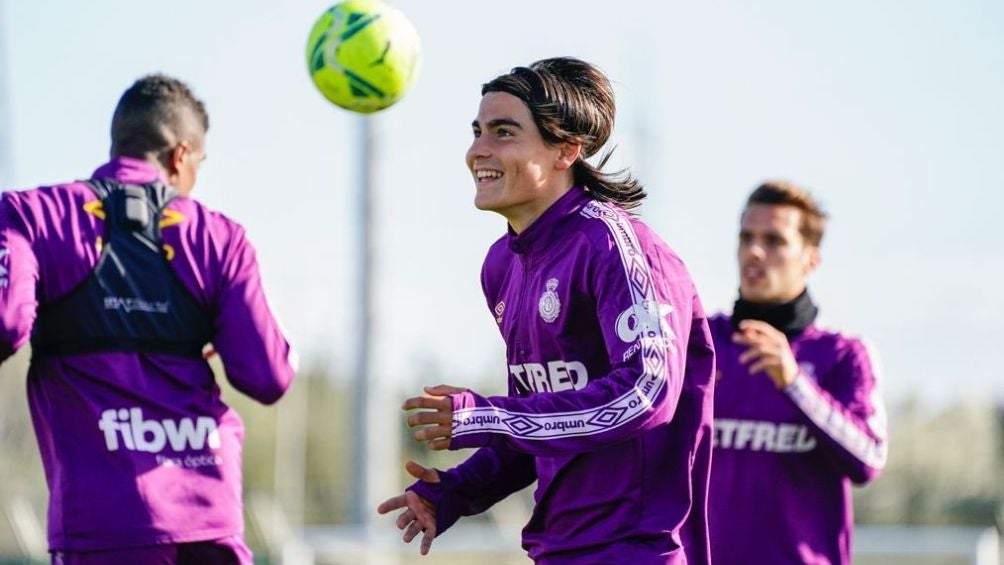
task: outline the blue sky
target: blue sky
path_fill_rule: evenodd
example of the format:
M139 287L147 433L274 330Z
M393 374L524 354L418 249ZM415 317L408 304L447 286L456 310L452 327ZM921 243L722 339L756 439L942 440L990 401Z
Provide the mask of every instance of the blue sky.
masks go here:
M915 393L932 405L976 395L1004 400L1004 378L993 353L1004 340L1002 325L1004 261L1004 72L1004 4L990 0L809 3L791 1L625 2L572 1L440 2L394 1L412 19L423 39L424 70L406 99L373 120L377 135L377 374L391 384L432 372L437 380L464 385L494 376L501 391L505 376L502 344L481 297L477 276L485 250L506 226L501 218L472 208L473 184L463 164L481 83L515 65L554 55L574 55L601 65L615 83L620 109L613 166L630 166L652 193L641 214L686 259L709 310L729 308L737 288L734 249L737 217L745 194L765 178L787 178L812 188L832 215L821 268L809 282L827 324L869 337L881 353L890 401ZM239 4L178 0L167 7L122 0L88 2L6 0L0 7L0 41L6 50L8 81L0 96L11 126L0 142L12 165L0 171L0 185L22 188L87 176L107 155L109 117L120 92L141 74L160 70L187 80L207 104L211 118L207 161L194 196L244 223L257 247L272 305L306 359L348 372L355 344L355 140L361 119L330 106L314 89L305 70L304 51L308 30L329 2L247 0Z

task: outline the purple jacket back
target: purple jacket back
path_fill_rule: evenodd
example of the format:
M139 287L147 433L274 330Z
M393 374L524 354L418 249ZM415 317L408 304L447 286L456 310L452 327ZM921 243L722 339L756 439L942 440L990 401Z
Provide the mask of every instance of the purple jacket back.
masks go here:
M221 401L220 390L206 361L167 355L114 352L33 359L28 376L29 403L50 491L48 521L50 549L81 551L222 538L242 533L241 453L244 431L240 416ZM210 314L216 331L211 344L224 363L228 379L234 387L262 403L273 403L283 394L293 377L292 351L266 304L254 251L238 224L188 198L178 197L169 204L161 221L166 257L185 288ZM29 340L38 306L63 296L89 276L99 257L104 218L96 195L82 182L4 193L0 202L0 264L7 272L0 280L0 353L5 359ZM128 183L145 183L160 179L158 171L139 159L119 158L99 168L93 176Z

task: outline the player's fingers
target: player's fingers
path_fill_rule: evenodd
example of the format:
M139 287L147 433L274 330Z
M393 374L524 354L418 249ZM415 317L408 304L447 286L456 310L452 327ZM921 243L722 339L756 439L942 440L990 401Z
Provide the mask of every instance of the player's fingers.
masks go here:
M753 374L763 371L767 371L765 370L771 365L763 359L761 359L754 363L750 366L749 371L752 375Z
M447 438L451 436L452 430L450 426L436 425L438 426L430 426L416 430L413 434L414 438L418 441L425 441L443 438Z
M405 468L407 472L417 479L432 483L438 483L440 480L438 471L436 469L425 467L418 463L412 460L408 460L405 464Z
M429 409L442 410L444 409L452 411L452 405L449 397L440 397L422 396L407 399L404 403L402 408L406 410L427 408Z
M741 353L737 359L740 364L744 364L748 363L751 359L755 357L756 351L752 349L748 349Z
M421 425L434 424L444 425L452 422L451 413L443 411L423 411L413 413L408 416L406 422L409 427L413 427Z
M745 331L763 334L772 335L778 331L766 322L759 320L748 319L740 322L739 327L740 330Z
M407 504L407 500L406 495L402 494L386 500L378 506L377 511L380 514L385 514L394 510L405 507Z
M745 351L738 357L738 361L742 364L746 364L764 355L764 351L757 347L751 347Z
M742 345L748 345L753 335L739 331L732 333L731 339L734 343Z
M424 387L425 392L430 395L437 396L446 396L452 394L459 394L467 391L467 389L450 385L440 384L441 385L429 386Z
M422 532L422 528L418 521L414 521L410 523L407 529L404 533L402 537L403 541L409 544L418 534Z
M772 349L780 350L790 347L787 337L784 333L763 321L755 320L744 320L740 325L740 331L743 336L746 343L753 343L758 342L765 345L769 345Z
M430 449L437 451L445 450L449 449L450 444L451 440L450 436L446 436L448 437L444 437L431 440L427 444Z
M424 530L430 526L435 526L436 521L435 510L434 506L423 498L411 491L408 491L411 496L409 498L409 508L415 512L417 521L421 524Z
M415 521L416 517L416 513L409 508L404 512L399 515L396 521L396 526L400 529L404 529L411 523Z
M428 554L435 536L435 526L434 524L431 526L426 528L423 534L421 541L420 552L423 556Z
M753 346L757 346L768 342L770 337L762 333L746 330L739 332L733 334L733 342L740 345Z

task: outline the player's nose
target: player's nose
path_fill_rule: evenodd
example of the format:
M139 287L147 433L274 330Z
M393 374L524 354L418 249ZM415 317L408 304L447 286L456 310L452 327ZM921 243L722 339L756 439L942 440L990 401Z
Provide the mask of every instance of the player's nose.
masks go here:
M763 260L765 256L765 250L763 246L753 240L752 242L747 242L740 245L740 256L744 262L757 261Z
M466 155L466 162L469 168L473 170L478 161L490 157L490 152L488 149L487 144L481 142L480 138L475 138L468 149Z

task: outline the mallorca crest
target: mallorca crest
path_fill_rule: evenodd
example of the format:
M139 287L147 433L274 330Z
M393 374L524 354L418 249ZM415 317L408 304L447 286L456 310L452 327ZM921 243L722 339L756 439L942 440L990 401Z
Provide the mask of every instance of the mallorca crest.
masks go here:
M539 301L538 308L541 318L547 323L551 323L555 321L560 313L561 304L558 295L555 291L558 285L558 279L552 278L546 281L546 289Z

